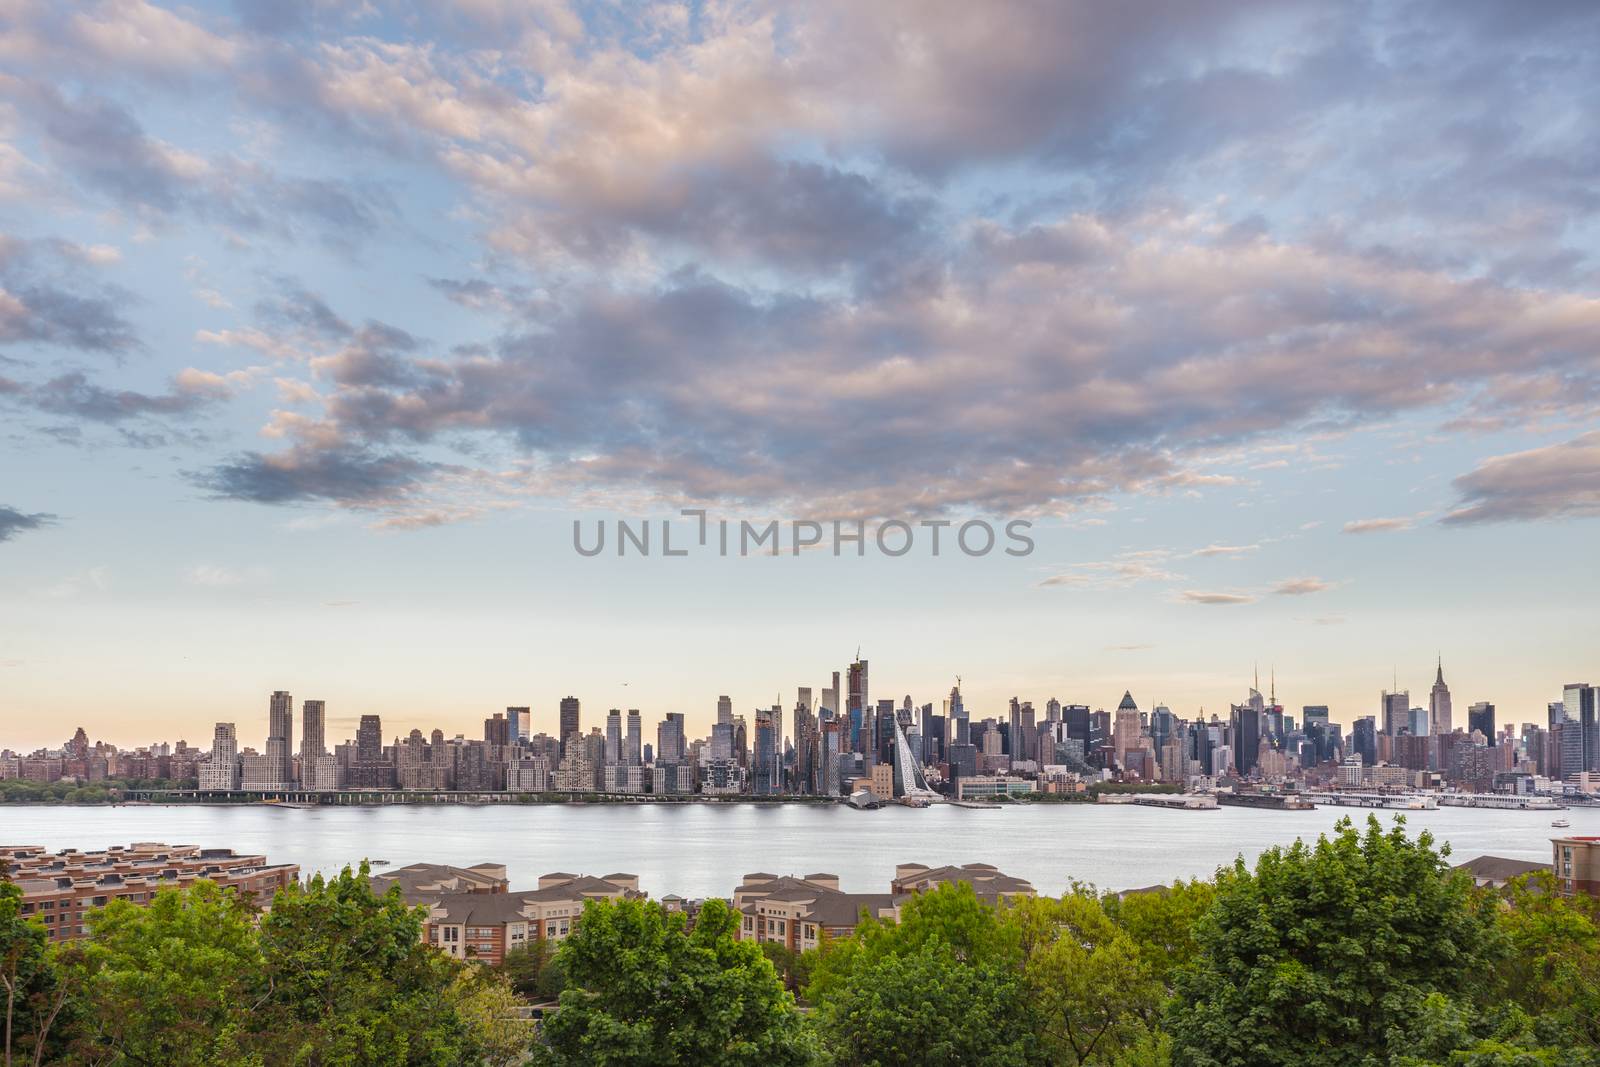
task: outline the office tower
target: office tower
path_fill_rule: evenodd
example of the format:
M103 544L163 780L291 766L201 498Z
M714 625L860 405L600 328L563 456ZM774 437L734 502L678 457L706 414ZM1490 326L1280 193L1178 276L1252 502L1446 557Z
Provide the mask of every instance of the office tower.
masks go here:
M1564 775L1579 771L1600 771L1600 724L1600 689L1587 683L1569 683L1563 687L1563 701L1565 720L1577 724L1582 748L1579 767L1568 770L1564 768Z
M269 761L269 776L274 782L273 788L285 788L293 785L294 777L292 755L293 714L291 694L285 691L275 691L270 698L269 709L269 727L265 754Z
M735 756L735 747L734 726L731 721L726 723L717 723L713 725L711 737L711 759L715 762L723 762L733 760Z
M1157 753L1162 753L1168 741L1180 724L1178 719L1170 709L1164 705L1158 705L1152 710L1150 720L1150 731L1152 746Z
M1045 721L1050 722L1056 722L1061 720L1062 704L1058 699L1052 697L1046 701L1046 712Z
M1230 705L1230 745L1234 768L1240 776L1248 775L1255 770L1261 746L1261 729L1264 704L1258 708L1252 701L1244 705ZM1252 694L1260 696L1253 689Z
M1431 733L1437 735L1450 733L1453 729L1451 696L1442 674L1442 657L1437 662L1436 680L1430 691L1429 716Z
M871 734L865 732L864 721L868 713L868 663L864 660L857 660L849 665L847 673L847 689L846 708L850 722L852 751L865 753L870 751Z
M1377 762L1377 722L1374 716L1365 716L1357 719L1352 726L1352 748L1361 757L1363 766L1374 766Z
M840 792L839 762L841 754L841 731L844 723L838 718L831 718L820 722L819 759L818 773L819 777L818 793L827 796L837 796Z
M613 708L607 712L604 744L603 761L605 765L614 765L620 763L622 750L622 728L621 709Z
M770 709L757 709L755 713L755 745L752 764L751 791L757 795L775 795L781 792L781 758L782 754L779 722L780 708L774 707Z
M629 765L642 765L642 731L641 714L638 709L629 709L627 714L625 742L623 749L623 761Z
M725 695L718 696L717 705L716 722L720 724L731 724L733 716L731 697Z
M832 712L836 718L843 711L840 701L840 672L834 671L831 676L831 685L823 689L817 710L820 712L824 710Z
M1475 731L1482 733L1486 740L1488 745L1493 746L1496 742L1495 731L1495 704L1488 702L1479 702L1470 706L1468 712L1468 733Z
M566 696L559 703L559 739L564 754L566 754L570 738L581 735L579 699L573 696Z
M1430 712L1426 709L1418 707L1409 710L1406 726L1407 732L1414 736L1429 736L1430 726Z
M302 707L302 742L300 752L303 767L310 760L327 754L325 735L325 702L321 700L305 700Z
M658 726L656 749L656 759L661 762L678 763L684 762L686 754L685 723L684 714L668 712Z
M949 744L970 744L970 734L969 719L965 710L962 695L958 685L951 689L949 697L945 703L945 711L948 721L947 731Z
M200 765L200 786L201 790L226 791L238 791L240 783L238 748L235 724L218 721L215 725L211 753L208 761Z
M1126 767L1127 753L1132 750L1140 749L1142 735L1141 716L1136 703L1131 696L1131 691L1126 691L1115 713L1113 731L1113 740L1116 762Z
M1409 724L1410 706L1409 691L1392 692L1384 691L1381 697L1381 709L1383 732L1392 737Z
M528 741L530 734L530 724L531 716L529 707L507 707L506 716L510 724L510 739L512 743Z

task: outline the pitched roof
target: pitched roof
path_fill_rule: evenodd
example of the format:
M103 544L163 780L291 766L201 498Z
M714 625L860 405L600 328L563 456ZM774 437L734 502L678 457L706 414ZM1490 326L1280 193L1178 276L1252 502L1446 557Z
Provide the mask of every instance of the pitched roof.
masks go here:
M1125 690L1124 696L1118 706L1118 710L1137 710L1137 706L1131 695L1131 691Z
M1551 864L1489 855L1484 855L1457 865L1457 869L1465 870L1471 874L1476 881L1500 884L1516 877L1538 871L1551 869Z

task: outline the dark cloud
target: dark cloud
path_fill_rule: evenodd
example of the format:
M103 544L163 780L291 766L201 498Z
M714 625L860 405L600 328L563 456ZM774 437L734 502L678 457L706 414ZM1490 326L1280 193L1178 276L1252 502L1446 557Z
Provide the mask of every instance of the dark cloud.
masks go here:
M1454 484L1461 497L1460 504L1440 521L1450 525L1467 525L1493 522L1559 519L1600 516L1600 429L1558 444L1492 457L1470 472L1455 479Z
M8 506L0 505L0 542L8 541L19 533L38 529L56 522L57 516L46 513L25 513Z
M96 252L66 241L26 241L0 234L0 345L19 343L54 345L90 352L120 355L140 346L133 326L124 318L121 310L135 299L121 288L97 282L86 268Z
M57 376L25 392L28 402L41 411L94 422L113 423L145 416L181 416L190 415L226 397L227 392L203 388L185 388L177 383L164 394L149 394L131 390L109 389L92 382L80 371Z
M8 86L54 161L83 186L138 216L158 218L188 212L205 221L248 231L271 232L285 237L308 236L335 243L368 237L393 218L397 211L386 189L366 181L284 176L259 163L228 156L206 157L150 136L132 113L109 99L88 94L70 98L51 84L11 78Z
M249 451L192 477L197 484L220 497L271 504L329 501L359 506L378 506L396 502L424 479L430 467L410 457L355 447L344 446L324 449L298 448L271 456Z

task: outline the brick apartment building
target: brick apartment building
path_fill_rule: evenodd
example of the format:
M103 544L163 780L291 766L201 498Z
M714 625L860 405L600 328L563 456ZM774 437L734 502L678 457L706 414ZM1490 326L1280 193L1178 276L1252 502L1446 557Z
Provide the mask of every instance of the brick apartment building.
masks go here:
M56 854L36 846L0 846L0 861L22 892L22 915L40 919L54 942L71 940L87 935L86 912L118 898L145 905L162 889L185 887L203 879L236 891L262 907L268 906L277 890L298 881L299 867L293 864L270 864L263 855L241 855L232 850L157 843L138 843L95 851L65 850Z

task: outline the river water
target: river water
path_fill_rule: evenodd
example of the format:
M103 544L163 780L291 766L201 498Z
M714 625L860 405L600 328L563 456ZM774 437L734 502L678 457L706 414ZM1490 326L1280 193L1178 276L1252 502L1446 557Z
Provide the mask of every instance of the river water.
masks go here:
M1220 865L1302 837L1312 840L1347 815L1362 823L1368 812L1334 807L1296 812L1230 808L1192 813L1126 805L1021 805L990 811L943 806L858 811L841 806L740 804L427 806L280 808L269 806L0 807L0 843L88 849L141 840L231 848L301 865L302 873L330 872L365 857L397 866L420 861L467 865L488 861L506 865L514 888L532 888L539 874L558 870L582 874L635 873L650 895L727 896L747 872L838 874L846 891L885 891L896 863L990 863L1055 895L1075 878L1114 891L1210 874ZM1600 807L1556 813L1445 808L1406 814L1407 826L1452 844L1452 863L1487 854L1550 862L1550 837L1563 834L1600 834ZM1571 819L1570 830L1550 827L1557 813Z

